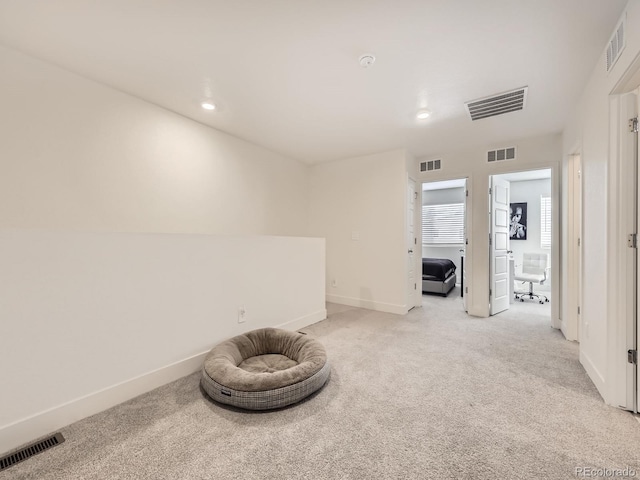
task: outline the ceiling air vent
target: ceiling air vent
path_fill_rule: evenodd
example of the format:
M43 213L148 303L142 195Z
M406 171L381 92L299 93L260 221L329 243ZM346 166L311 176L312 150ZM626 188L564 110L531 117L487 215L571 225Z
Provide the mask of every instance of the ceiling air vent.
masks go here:
M626 11L625 13L619 22L607 45L606 54L606 71L609 72L614 66L626 44L626 37L625 33L626 25Z
M492 150L487 152L487 162L491 163L499 161L510 160L515 159L516 155L516 148L514 147L501 148L503 149Z
M427 172L441 169L441 163L442 163L440 159L436 160L433 160L420 162L420 172Z
M475 100L465 103L468 113L473 121L515 111L522 110L525 105L528 87L523 87L518 89L484 98Z

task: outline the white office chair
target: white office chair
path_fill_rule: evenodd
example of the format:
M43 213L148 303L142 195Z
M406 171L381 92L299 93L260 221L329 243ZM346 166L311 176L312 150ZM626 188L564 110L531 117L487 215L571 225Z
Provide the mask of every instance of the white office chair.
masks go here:
M545 253L523 253L522 273L514 275L515 280L524 283L529 283L529 292L515 292L515 298L523 302L525 297L532 299L537 298L541 305L550 300L545 296L534 293L533 288L534 283L542 285L547 279L547 273L548 255Z

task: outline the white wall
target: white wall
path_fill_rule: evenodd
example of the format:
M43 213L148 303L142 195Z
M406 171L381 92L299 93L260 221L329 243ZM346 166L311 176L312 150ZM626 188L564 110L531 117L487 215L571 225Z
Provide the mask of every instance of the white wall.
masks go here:
M307 166L135 98L4 47L0 47L0 97L0 227L42 228L102 231L298 235L306 234L307 195L309 170Z
M3 407L0 417L0 452L198 369L202 352L224 337L258 326L309 323L324 318L324 244L323 240L261 237L257 235L307 235L309 167L130 96L5 47L0 47L0 239L0 312L3 328L0 363L13 366L5 373ZM246 305L250 321L240 326L236 324L237 306ZM198 236L192 234L256 235L250 238Z
M618 126L617 121L618 98L612 94L633 89L640 84L640 79L630 80L630 76L637 67L630 68L640 52L640 2L630 1L627 6L626 46L610 73L605 70L604 49L572 114L563 134L563 153L565 169L569 155L579 153L582 161L583 213L583 288L582 325L580 329L580 360L607 403L621 406L624 402L624 371L626 367L626 353L624 325L626 302L624 295L628 287L626 268L631 268L629 262L624 261L626 250L625 222L621 217L621 210L624 206L620 194L626 167L619 157L618 130L626 130L626 121Z
M325 318L324 239L285 237L52 232L0 230L0 316L2 320L0 364L4 365L2 408L0 412L0 451L4 451L200 368L205 353L215 344L234 335L260 327L275 326L297 329ZM247 322L238 324L238 307L245 306Z
M326 238L326 254L327 260L326 281L327 301L395 313L407 313L407 249L405 229L407 186L407 154L402 150L389 152L337 161L313 166L311 175L309 230L310 235Z
M488 243L489 227L489 211L488 202L489 176L512 172L524 171L542 168L552 168L552 191L559 196L559 169L562 147L560 134L505 141L500 145L488 145L484 148L448 152L423 158L418 158L417 162L438 158L442 160L442 171L417 173L418 179L423 182L468 178L467 187L469 194L467 201L467 229L469 244L466 250L465 265L466 275L469 292L465 293L469 314L482 317L489 316L489 247ZM517 146L517 158L514 160L490 163L486 162L486 151L507 146ZM559 326L559 302L552 300L552 324ZM552 257L559 258L555 251L559 244L559 237L556 231L553 241ZM557 299L560 294L553 292L552 296ZM554 209L555 219L559 212Z

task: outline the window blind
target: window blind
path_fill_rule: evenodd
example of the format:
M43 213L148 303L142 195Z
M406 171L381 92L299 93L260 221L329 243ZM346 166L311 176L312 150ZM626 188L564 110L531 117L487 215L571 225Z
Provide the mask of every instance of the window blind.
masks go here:
M551 249L551 198L543 196L541 198L541 213L540 217L541 221L541 248L547 249Z
M455 203L453 204L429 205L424 205L422 209L422 240L423 244L464 244L464 203Z

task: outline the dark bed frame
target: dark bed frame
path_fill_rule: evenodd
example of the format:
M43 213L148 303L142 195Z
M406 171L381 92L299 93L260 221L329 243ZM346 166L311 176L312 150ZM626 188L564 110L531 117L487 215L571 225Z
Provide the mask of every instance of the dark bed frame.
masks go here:
M455 265L450 259L443 259L423 258L422 275L422 292L438 294L444 297L452 290L456 282Z

